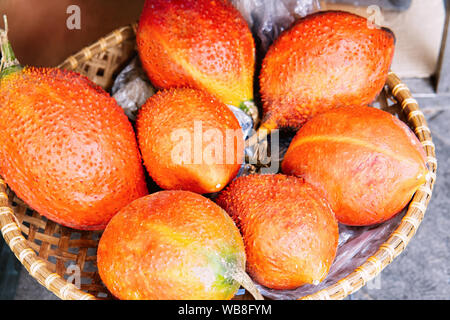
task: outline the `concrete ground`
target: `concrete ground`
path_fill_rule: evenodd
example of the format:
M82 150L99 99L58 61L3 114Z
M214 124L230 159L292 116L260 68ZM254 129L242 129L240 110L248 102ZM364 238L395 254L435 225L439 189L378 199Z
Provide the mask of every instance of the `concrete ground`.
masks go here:
M449 213L450 203L450 96L443 96L437 97L433 95L426 83L412 81L408 84L426 117L433 136L438 162L438 168L437 179L431 200L424 219L408 246L394 261L383 270L381 274L357 292L351 295L346 299L365 300L374 299L378 300L383 299L391 300L400 299L450 299L450 233L450 217ZM33 279L23 267L21 271L14 299L20 300L37 299L52 300L58 298Z

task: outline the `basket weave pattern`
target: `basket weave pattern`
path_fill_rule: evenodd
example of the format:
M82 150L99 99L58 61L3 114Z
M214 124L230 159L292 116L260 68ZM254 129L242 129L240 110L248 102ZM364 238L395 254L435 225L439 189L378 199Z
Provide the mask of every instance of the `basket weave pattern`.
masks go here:
M135 40L135 35L137 28L137 24L120 28L114 31L105 37L102 38L95 43L68 58L62 63L58 67L62 69L74 70L86 76L94 82L104 88L109 88L112 84L115 74L119 69L130 57L134 53L136 45Z
M102 283L96 268L96 250L101 232L83 231L67 228L45 218L29 208L8 189L6 183L0 177L0 226L3 237L21 263L36 280L61 299L111 299L111 295ZM422 144L426 152L429 171L426 183L419 188L408 207L407 211L400 224L384 244L380 246L377 252L349 275L329 287L301 299L342 299L359 289L377 275L403 251L421 223L431 196L436 177L437 162L430 130L416 100L412 96L409 90L394 73L390 73L387 80L383 104L400 109L405 122L411 127ZM135 52L135 38L136 24L118 29L97 42L65 60L59 67L74 70L85 75L102 87L107 88L112 84L113 77L120 68ZM69 281L75 279L76 271L81 281L77 286ZM240 296L239 299L247 299L249 296Z

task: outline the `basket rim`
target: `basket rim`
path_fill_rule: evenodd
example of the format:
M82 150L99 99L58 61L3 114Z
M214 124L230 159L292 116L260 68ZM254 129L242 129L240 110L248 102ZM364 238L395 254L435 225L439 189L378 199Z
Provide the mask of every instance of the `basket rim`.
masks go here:
M429 202L431 198L434 185L436 179L437 163L434 144L432 140L431 131L428 126L424 115L420 109L417 101L413 98L409 89L394 72L389 72L386 83L387 90L398 103L407 119L407 123L414 128L414 132L423 146L426 153L429 172L425 183L417 190L408 206L407 211L400 223L385 242L381 244L377 251L351 273L326 288L309 295L303 296L298 300L305 300L342 299L358 290L375 277L404 250L417 230L424 217ZM83 291L56 273L50 271L45 260L39 257L36 253L28 244L20 229L20 224L14 214L13 210L8 204L5 181L0 177L0 225L3 238L17 258L34 279L58 297L64 300L93 300L98 299L91 294ZM130 25L117 29L96 42L64 60L58 67L68 69L74 69L82 63L97 54L128 40L134 39L138 25L135 23Z

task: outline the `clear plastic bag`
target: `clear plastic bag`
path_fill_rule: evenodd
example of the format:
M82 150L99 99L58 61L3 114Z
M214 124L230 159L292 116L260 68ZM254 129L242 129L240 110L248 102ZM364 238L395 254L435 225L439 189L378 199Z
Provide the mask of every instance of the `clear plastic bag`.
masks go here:
M135 121L139 108L145 103L147 99L155 93L155 90L147 78L142 68L138 57L135 57L117 76L113 84L111 91L112 96L123 109L125 113L131 121Z
M318 0L279 0L275 1L271 0L232 0L233 5L239 10L247 22L255 37L259 48L260 53L264 54L270 45L279 35L283 31L291 26L296 19L318 10L320 7Z

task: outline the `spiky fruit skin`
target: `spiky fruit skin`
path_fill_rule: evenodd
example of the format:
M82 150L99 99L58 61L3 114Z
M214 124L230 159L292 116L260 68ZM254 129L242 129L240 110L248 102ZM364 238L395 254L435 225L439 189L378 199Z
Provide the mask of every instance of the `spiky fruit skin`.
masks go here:
M237 178L224 190L219 195L215 202L229 213L241 231L246 249L247 261L247 272L258 282L267 287L275 289L292 289L305 284L322 281L326 276L335 256L339 237L337 222L332 211L322 196L310 185L295 176L275 175L250 175Z
M298 128L314 115L334 107L356 105L367 105L374 100L383 87L393 58L395 41L393 33L387 29L371 27L365 18L349 13L337 11L324 11L300 19L295 25L281 35L269 49L263 61L260 77L261 94L264 114L263 123L267 123L271 127L285 127Z
M108 94L87 79L73 72L42 68L26 68L21 72L17 72L4 77L0 81L0 171L7 183L15 193L33 209L50 219L68 227L88 230L103 229L112 216L124 206L147 193L142 164L133 129L122 110Z
M201 89L208 92L227 104L238 106L243 102L253 99L253 82L255 49L253 37L245 21L240 14L228 1L220 0L147 0L140 19L137 34L137 42L139 54L144 68L153 84L159 88L188 87Z
M110 222L101 237L97 252L99 274L107 287L119 299L160 299L164 300L231 299L239 288L239 284L231 276L237 269L241 270L245 268L245 251L241 235L230 217L218 206L210 200L192 192L179 191L161 191L139 199L122 209Z
M191 191L199 193L210 193L220 191L236 176L243 161L243 150L244 146L242 130L237 119L228 107L207 93L196 89L182 88L161 91L149 98L140 110L138 115L136 124L138 140L144 163L150 175L159 186L164 189L178 189Z
M307 122L297 133L290 145L282 163L282 171L287 174L292 174L302 177L324 193L339 222L349 225L369 225L386 221L404 208L420 185L425 182L427 172L425 151L417 138L405 124L387 112L371 107L341 107L318 115Z

